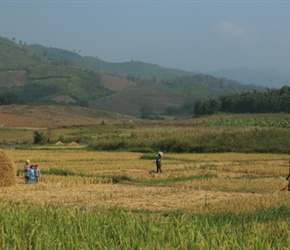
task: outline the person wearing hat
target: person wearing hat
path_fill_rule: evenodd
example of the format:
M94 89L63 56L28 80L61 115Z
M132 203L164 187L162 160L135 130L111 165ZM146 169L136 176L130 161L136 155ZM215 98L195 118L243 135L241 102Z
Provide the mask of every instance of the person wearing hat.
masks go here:
M28 184L29 183L30 171L30 161L28 160L26 160L26 162L24 166L24 172L25 184Z
M161 160L162 152L158 152L156 156L156 166L157 168L156 173L162 173L162 169L161 166L162 168Z

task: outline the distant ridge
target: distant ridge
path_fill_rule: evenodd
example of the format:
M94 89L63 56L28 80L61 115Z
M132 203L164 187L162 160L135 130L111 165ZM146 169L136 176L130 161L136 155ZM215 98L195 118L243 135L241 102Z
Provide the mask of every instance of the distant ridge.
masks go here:
M245 84L254 84L258 86L262 86L272 88L280 88L286 85L290 87L290 71L279 71L271 69L254 69L240 68L237 68L233 69L225 69L216 71L212 71L208 72L207 73L212 75L216 77L227 77L227 78L236 80Z

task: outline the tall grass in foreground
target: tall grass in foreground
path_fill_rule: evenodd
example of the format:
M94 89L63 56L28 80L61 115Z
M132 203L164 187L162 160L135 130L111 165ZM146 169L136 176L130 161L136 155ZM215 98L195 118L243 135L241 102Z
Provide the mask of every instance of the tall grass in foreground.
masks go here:
M265 209L252 213L242 213L196 214L192 215L181 212L169 212L129 211L115 208L109 209L96 208L89 210L84 208L74 209L68 207L51 205L37 206L25 203L15 203L0 201L0 249L109 249L248 249L286 249L290 244L289 231L290 227L289 218L289 206Z

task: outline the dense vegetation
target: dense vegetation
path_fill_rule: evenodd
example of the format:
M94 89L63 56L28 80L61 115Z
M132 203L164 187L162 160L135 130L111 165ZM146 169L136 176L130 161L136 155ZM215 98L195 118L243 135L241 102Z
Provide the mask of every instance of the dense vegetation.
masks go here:
M19 103L19 96L17 94L10 92L3 92L5 93L0 93L0 105L6 105L15 104Z
M214 114L219 112L232 113L278 113L282 112L289 113L290 111L290 87L285 86L278 90L269 90L266 92L257 92L257 91L231 95L225 96L225 95L215 99L204 100L204 101L198 99L195 103L194 111L196 115L203 115Z
M232 152L255 153L290 153L290 131L287 129L269 128L265 129L236 129L238 130L215 127L217 128L204 127L206 128L204 130L200 130L197 126L195 131L193 130L184 128L183 131L161 131L158 133L139 132L138 134L133 132L128 136L114 134L104 137L100 136L96 141L89 142L89 148L95 150L118 150L142 152L155 152L159 150L165 152L186 153L209 153Z

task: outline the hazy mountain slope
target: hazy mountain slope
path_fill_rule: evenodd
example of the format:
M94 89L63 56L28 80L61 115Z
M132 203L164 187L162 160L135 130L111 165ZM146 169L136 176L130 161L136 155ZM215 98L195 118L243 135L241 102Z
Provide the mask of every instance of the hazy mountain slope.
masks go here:
M215 98L224 95L236 93L250 92L254 90L261 91L265 91L266 89L262 87L257 87L249 85L244 85L240 84L235 81L231 81L223 78L219 79L208 75L203 75L199 75L189 76L177 78L160 83L142 84L137 84L124 80L114 77L105 77L106 81L102 80L103 86L110 89L117 89L118 87L122 89L114 94L90 102L89 106L99 109L108 110L112 112L116 112L131 115L140 115L140 111L142 107L147 106L153 109L155 113L164 113L168 107L179 107L187 103L193 103L198 99L202 99Z
M235 81L223 78L218 78L204 74L197 74L180 70L164 68L157 65L136 61L121 63L109 63L93 57L83 57L76 53L60 49L48 48L41 45L28 45L18 44L8 39L0 37L0 94L9 91L18 94L23 104L34 103L39 103L43 104L61 102L91 107L120 113L139 116L141 108L145 106L152 108L154 113L164 113L167 107L178 107L184 104L192 103L198 99L206 99L228 94L246 92L256 90L265 92L265 88L241 84Z
M109 96L104 97L90 102L89 107L98 109L103 110L107 110L111 112L114 112L126 114L134 116L140 116L141 110L145 106L150 108L156 113L164 113L166 108L169 106L174 106L179 107L189 98L184 94L177 93L169 89L165 86L158 84L139 84L137 85L126 88L121 91Z
M133 87L137 86L137 83L124 79L117 77L106 75L105 75L101 77L101 85L110 90L115 91L121 91L129 87Z
M119 63L114 63L106 62L95 57L84 56L83 57L76 53L55 48L48 48L41 45L29 45L29 48L40 54L44 57L57 63L66 63L71 65L75 65L98 72L99 73L108 74L123 77L127 77L129 76L139 80L154 80L169 79L175 77L189 75L194 73L181 70L175 69L165 68L155 64L146 63L138 61L125 62Z
M264 87L260 87L253 85L245 85L233 80L231 80L224 78L219 78L204 74L196 74L196 75L181 77L166 81L162 82L167 86L173 90L177 92L183 93L195 99L201 99L212 98L217 97L223 95L227 95L237 93L250 92L254 90L259 91L264 91L267 89Z
M262 86L272 88L280 88L285 85L286 85L290 86L290 71L279 71L268 69L256 69L238 68L236 69L223 69L223 70L207 72L207 73L217 77L226 77L230 79L233 79L242 83L247 84L253 84L258 86Z

